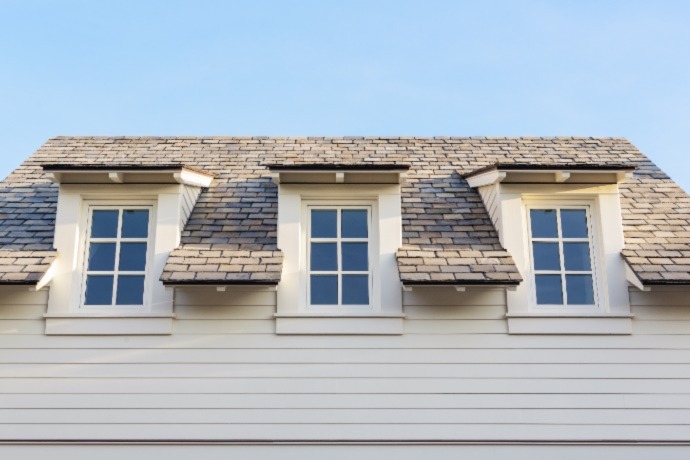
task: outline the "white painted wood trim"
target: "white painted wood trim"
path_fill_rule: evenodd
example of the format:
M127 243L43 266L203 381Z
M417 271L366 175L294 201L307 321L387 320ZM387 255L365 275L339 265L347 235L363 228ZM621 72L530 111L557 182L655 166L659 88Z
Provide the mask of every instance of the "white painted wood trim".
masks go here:
M557 171L556 170L554 179L556 183L561 183L565 182L569 180L571 176L570 172L561 171Z
M299 314L274 314L274 318L405 318L406 314L381 314L377 313L365 314L354 314L350 315L346 314L338 314L337 312L329 313L325 312L323 313Z
M355 184L359 183L386 184L403 183L406 177L406 172L397 169L385 170L361 170L357 169L345 170L284 170L272 172L268 175L275 184L285 184L289 183L296 184L315 184L319 183L323 184L330 183L340 184L344 183Z
M467 179L468 184L473 188L496 184L502 182L507 176L506 172L499 171L493 170L495 171L489 171L485 173L474 176Z
M633 271L627 262L625 264L625 269L626 277L627 281L631 284L636 288L641 291L647 292L651 290L651 287L645 286L642 282Z
M213 180L213 176L184 168L154 169L120 169L114 167L110 169L84 170L70 170L46 172L47 177L54 183L67 184L71 185L109 183L120 184L132 182L136 185L149 184L172 184L177 183L190 186L201 187L209 187Z
M120 184L124 182L123 174L120 172L110 172L109 174L108 172L108 177L112 182Z
M47 314L42 315L46 318L56 319L61 318L137 318L174 318L177 316L173 313L166 314L164 313L159 314L144 312L105 313L91 312L87 313Z
M184 185L205 188L210 186L214 178L208 175L202 174L192 171L183 169L182 171L174 173L173 177L176 182Z
M37 291L49 285L53 278L57 269L59 254L58 252L55 258L46 271L42 276L36 285L31 289Z

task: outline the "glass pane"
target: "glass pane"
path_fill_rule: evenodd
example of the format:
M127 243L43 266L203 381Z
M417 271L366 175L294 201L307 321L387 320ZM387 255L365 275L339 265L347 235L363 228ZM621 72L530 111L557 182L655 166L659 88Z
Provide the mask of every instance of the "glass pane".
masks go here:
M366 238L368 235L367 220L367 210L342 210L341 215L341 236L344 238Z
M369 288L368 275L342 275L342 305L369 305Z
M121 243L118 269L121 271L144 271L146 264L147 243Z
M571 271L587 271L591 270L589 247L588 243L585 242L581 243L563 243L565 269Z
M553 243L533 242L533 248L534 266L535 270L560 270L560 260L558 243Z
M338 305L338 279L337 275L312 275L310 284L311 304L314 305Z
M85 305L111 305L112 301L113 283L113 275L88 275L86 284Z
M316 238L333 238L337 237L337 210L311 210L311 237Z
M338 271L337 260L337 243L311 243L311 262L310 269L313 271Z
M544 305L559 305L563 304L561 279L560 275L536 275L536 284L537 304Z
M93 238L114 238L117 236L118 218L119 211L115 210L94 210L92 213L91 236Z
M122 232L121 236L124 238L146 238L148 235L149 210L124 210L123 213Z
M90 243L89 250L88 271L113 271L114 269L115 261L116 243Z
M562 236L565 238L587 238L588 234L586 212L583 208L578 210L561 210L561 218Z
M119 305L143 305L144 281L144 276L121 276L118 277L118 282L116 304Z
M591 275L566 275L566 280L567 300L569 305L594 305L593 281Z
M368 271L368 243L342 243L342 271Z
M556 210L534 210L530 210L531 229L533 238L558 238L557 223L557 215Z

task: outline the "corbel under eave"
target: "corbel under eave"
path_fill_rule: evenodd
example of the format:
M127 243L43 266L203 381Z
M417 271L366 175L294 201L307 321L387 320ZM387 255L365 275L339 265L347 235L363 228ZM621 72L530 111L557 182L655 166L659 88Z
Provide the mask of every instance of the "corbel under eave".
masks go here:
M468 184L473 188L477 188L502 182L506 177L507 173L503 171L497 171L490 171L467 179Z
M193 171L183 170L182 171L173 173L173 177L176 182L180 184L202 188L206 188L210 186L213 180L213 177L197 173Z
M54 276L55 272L57 268L57 264L58 256L56 255L55 259L51 263L46 271L39 280L36 285L30 287L29 290L34 291L38 291L48 285Z
M633 271L629 264L626 263L625 266L626 276L626 280L631 284L641 291L647 292L651 291L651 287L645 286L639 278Z

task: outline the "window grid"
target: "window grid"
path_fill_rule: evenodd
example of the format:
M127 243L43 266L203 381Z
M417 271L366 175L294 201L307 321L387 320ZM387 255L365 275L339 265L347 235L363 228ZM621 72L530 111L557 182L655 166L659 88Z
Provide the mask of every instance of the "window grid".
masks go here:
M84 299L82 303L85 307L92 308L127 307L128 305L117 304L118 281L121 274L125 276L142 276L146 277L146 271L148 267L148 261L151 217L150 207L134 206L119 208L95 206L89 209L89 219L87 223L88 235L86 242L86 247L84 263L84 274L82 294ZM88 275L113 276L113 286L110 304L100 305L99 304L87 305L86 300L87 279ZM144 238L130 237L122 237L123 214L125 210L149 210L149 229L147 233L149 237ZM123 243L144 243L147 245L146 250L146 263L143 271L137 271L119 270L121 245ZM113 270L101 271L103 270L89 270L90 251L92 243L115 243L115 259ZM117 232L115 237L92 237L91 233L93 221L93 212L102 210L118 210L118 217ZM144 288L146 291L146 284L144 281Z
M370 237L371 233L371 215L369 207L355 206L309 206L309 222L307 248L308 278L307 292L308 292L310 306L355 307L359 305L343 305L342 298L343 275L368 275L368 292L369 302L366 306L371 305L371 299L372 267L370 254L371 252ZM323 305L311 303L311 275L337 275L338 285L337 295L338 303ZM367 263L368 271L362 271L342 270L342 243L350 243L367 243ZM333 271L317 270L311 270L311 253L312 243L335 243L337 256L337 270ZM367 213L367 237L356 238L352 237L342 237L342 225L341 218L343 210L365 210ZM332 210L336 211L336 237L312 237L312 225L311 210Z
M594 252L592 246L592 233L590 213L588 206L579 206L563 207L546 206L542 207L530 207L529 210L556 210L557 238L539 237L532 237L532 223L530 217L528 233L530 238L530 259L532 262L532 267L535 302L536 305L536 275L559 275L561 283L562 304L554 304L557 306L580 307L589 307L596 305L596 280L594 270ZM569 304L566 279L567 275L590 275L593 283L594 299L593 305L583 304ZM561 210L584 210L587 222L587 238L563 237ZM557 243L559 255L559 270L546 270L542 269L538 270L535 268L534 251L534 243L541 243ZM565 265L565 258L564 243L587 243L589 252L589 270L566 270ZM539 304L540 307L555 306L547 304Z

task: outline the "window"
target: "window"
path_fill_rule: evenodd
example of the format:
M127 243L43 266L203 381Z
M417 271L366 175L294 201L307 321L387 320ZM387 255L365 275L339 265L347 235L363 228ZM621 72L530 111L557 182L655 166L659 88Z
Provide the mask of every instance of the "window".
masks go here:
M83 297L83 307L106 307L143 306L145 297L145 282L149 256L150 242L150 207L128 207L124 208L104 207L90 207L87 228Z
M595 272L595 263L593 255L591 221L588 206L574 206L572 207L559 207L529 208L530 243L535 304L539 307L566 307L571 308L596 307Z
M370 256L370 207L329 207L309 207L308 249L308 306L333 307L358 307L370 305L372 276Z

